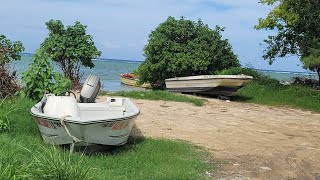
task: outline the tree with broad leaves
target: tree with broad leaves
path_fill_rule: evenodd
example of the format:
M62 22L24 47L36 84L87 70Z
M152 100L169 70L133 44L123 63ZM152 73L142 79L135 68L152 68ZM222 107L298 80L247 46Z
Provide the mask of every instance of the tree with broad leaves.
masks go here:
M260 3L272 6L273 8L269 13L266 18L260 18L258 25L254 26L257 29L276 30L276 34L269 37L264 41L267 45L263 58L269 61L270 65L277 57L284 57L288 55L298 55L304 66L304 68L317 72L319 79L319 86L320 84L320 13L320 0L303 0L305 1L297 0L260 0Z
M41 45L40 49L45 50L49 55L51 59L57 63L62 70L65 77L71 80L73 88L78 88L80 85L80 80L81 76L80 73L80 69L81 65L88 67L93 68L94 66L92 59L98 58L101 54L97 49L93 41L92 36L87 34L86 31L87 26L83 25L77 21L74 25L65 27L60 20L51 20L45 24L49 32L48 36Z
M12 60L20 60L21 58L20 52L24 51L24 46L23 48L22 42L18 41L13 42L5 36L0 34L0 66L3 66L8 63L12 62Z
M20 41L17 41L13 42L5 36L0 34L0 98L3 97L9 96L15 94L18 89L19 91L19 87L16 81L16 77L15 73L10 72L8 64L15 60L19 60L21 59L21 55L19 54L25 49Z
M146 59L138 69L136 73L139 75L140 83L145 82L149 82L153 88L165 88L165 79L175 77L212 74L227 68L240 66L237 56L234 54L232 48L227 39L222 39L220 32L225 29L218 26L214 29L211 29L199 19L197 22L187 20L183 17L177 20L173 17L169 17L166 21L160 24L149 36L149 41L144 50Z

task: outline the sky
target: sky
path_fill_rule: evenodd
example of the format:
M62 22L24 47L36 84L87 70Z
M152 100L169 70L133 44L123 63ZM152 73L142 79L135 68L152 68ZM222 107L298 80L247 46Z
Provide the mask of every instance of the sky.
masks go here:
M48 33L45 23L51 19L58 19L62 21L64 25L73 25L75 21L79 21L83 24L87 25L87 33L92 35L96 46L102 53L102 58L133 60L143 61L145 58L143 55L143 49L148 41L148 36L158 25L166 20L170 16L177 18L183 16L187 19L197 21L199 18L212 29L217 25L226 28L222 35L224 39L228 39L243 66L261 69L291 71L304 71L298 58L294 56L276 60L272 66L262 59L263 52L266 45L261 44L266 37L276 32L260 30L258 31L253 28L258 22L258 18L265 17L272 8L259 4L257 0L134 0L27 0L1 0L0 13L0 33L5 35L12 40L18 40L22 41L25 47L25 52L32 53L38 48Z

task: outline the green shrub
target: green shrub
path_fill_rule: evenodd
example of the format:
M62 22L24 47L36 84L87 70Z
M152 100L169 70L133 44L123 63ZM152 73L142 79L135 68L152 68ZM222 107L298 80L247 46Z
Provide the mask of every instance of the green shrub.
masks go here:
M146 60L141 65L135 73L137 73L141 82L139 83L147 82L151 84L152 88L157 88L161 89L165 88L165 79L174 77L178 77L195 75L214 74L215 71L232 67L236 67L240 65L236 55L234 53L230 44L227 39L222 39L221 32L225 30L217 25L215 29L211 29L199 19L197 22L184 19L183 17L177 20L170 16L166 21L160 24L149 36L149 40L144 50Z
M61 74L58 73L53 71L53 68L46 53L44 53L40 50L38 50L35 55L33 59L33 62L29 65L29 69L25 72L24 71L22 79L25 84L25 89L23 93L27 96L33 99L38 100L42 98L45 91L48 91L57 95L61 94L69 89L71 85L71 81L69 79L63 78Z
M97 49L93 41L93 37L86 32L87 26L82 24L77 21L72 25L65 27L60 20L55 20L51 19L51 20L45 23L49 31L48 35L45 39L40 48L49 54L51 59L58 64L64 74L64 76L72 81L72 87L77 89L81 87L80 83L81 77L80 68L82 65L86 67L93 68L94 66L92 59L98 58L102 54Z
M17 83L15 73L11 73L10 70L9 65L12 61L21 59L21 55L19 54L25 49L20 41L13 42L5 36L0 34L0 98L3 97L14 95L19 89L19 87Z

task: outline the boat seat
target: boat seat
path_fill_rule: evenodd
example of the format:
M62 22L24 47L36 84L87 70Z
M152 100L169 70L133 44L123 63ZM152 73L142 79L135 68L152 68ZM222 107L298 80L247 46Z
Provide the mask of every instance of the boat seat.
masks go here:
M80 103L78 104L80 111L125 111L126 109L127 108L123 105L119 106L108 106L104 104L98 103L94 103L86 104Z
M62 117L67 116L76 117L80 117L80 113L79 108L77 104L77 102L75 98L71 96L52 96L48 97L46 104L43 109L44 114L48 115L46 116L57 117Z

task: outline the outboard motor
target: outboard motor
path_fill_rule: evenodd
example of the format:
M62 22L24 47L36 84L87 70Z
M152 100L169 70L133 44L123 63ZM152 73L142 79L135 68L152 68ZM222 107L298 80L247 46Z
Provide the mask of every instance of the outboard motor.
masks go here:
M100 79L98 76L91 74L90 74L84 83L80 94L80 103L94 103L97 96L100 90L101 84Z

